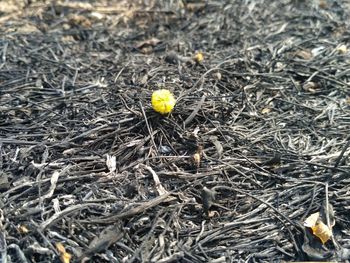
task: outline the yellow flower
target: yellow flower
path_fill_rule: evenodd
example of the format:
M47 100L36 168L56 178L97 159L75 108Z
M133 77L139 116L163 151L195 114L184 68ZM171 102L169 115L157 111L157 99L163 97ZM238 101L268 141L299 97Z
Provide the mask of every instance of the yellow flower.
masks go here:
M170 113L173 109L175 105L176 101L173 95L170 91L165 89L161 89L153 92L151 102L152 102L152 106L155 111L161 113L161 114L165 114Z
M204 56L202 52L197 52L193 58L194 61L198 63L200 63L204 60Z

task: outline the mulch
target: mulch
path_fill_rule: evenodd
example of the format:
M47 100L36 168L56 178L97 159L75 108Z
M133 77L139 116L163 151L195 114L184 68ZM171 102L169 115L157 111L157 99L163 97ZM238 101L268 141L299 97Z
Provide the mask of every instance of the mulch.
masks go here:
M320 0L248 1L154 1L13 1L2 1L0 9L0 222L0 249L2 262L214 262L350 261L350 178L350 78L349 35L350 7L347 1ZM171 90L178 100L172 114L163 116L153 110L150 101L152 92L163 88ZM333 236L323 244L303 222L312 214L319 211L325 216L324 223L332 229ZM203 54L204 61L195 60L197 53Z

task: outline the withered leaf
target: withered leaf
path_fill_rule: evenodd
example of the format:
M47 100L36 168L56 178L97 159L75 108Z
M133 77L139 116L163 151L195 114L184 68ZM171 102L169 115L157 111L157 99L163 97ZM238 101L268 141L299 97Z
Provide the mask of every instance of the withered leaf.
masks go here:
M203 207L204 212L208 215L209 214L209 210L212 205L215 201L215 191L213 191L207 188L208 187L203 187L201 194L202 201Z
M303 225L306 227L312 228L313 227L316 225L317 221L319 218L320 213L318 212L312 214L307 218L305 219L307 220L305 220Z
M96 253L102 252L103 251L107 249L113 244L123 237L123 233L118 225L111 225L102 230L100 234L93 239L89 245L88 249L82 254L81 259L86 257L90 257Z
M62 263L70 263L70 260L72 256L67 252L66 252L65 248L62 243L59 243L59 242L55 244L56 248L60 255L60 259Z
M305 60L309 60L312 59L313 55L311 52L312 51L306 50L302 50L295 52L295 56Z
M322 242L324 244L331 238L332 234L332 232L327 225L326 225L321 221L319 219L315 226L311 227L312 230L314 235L318 237Z

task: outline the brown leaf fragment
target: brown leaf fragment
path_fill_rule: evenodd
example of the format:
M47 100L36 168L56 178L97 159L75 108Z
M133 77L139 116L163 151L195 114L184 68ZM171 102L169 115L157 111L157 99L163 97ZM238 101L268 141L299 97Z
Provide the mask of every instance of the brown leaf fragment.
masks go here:
M319 238L323 244L324 244L331 238L332 234L331 228L330 230L326 224L325 224L320 220L318 220L315 226L311 228L313 232L313 234Z
M28 23L26 24L25 24L17 28L16 32L19 33L23 34L27 34L38 33L39 32L38 28L34 25Z
M313 55L311 51L307 50L302 50L298 51L294 53L296 57L306 60L309 60L313 58Z
M67 252L66 252L65 248L62 243L59 242L55 244L56 248L60 255L60 259L62 263L69 263L72 256Z
M203 207L204 212L208 215L209 215L209 210L215 201L215 192L211 190L206 187L203 187L201 195Z
M86 17L81 15L78 15L74 14L69 17L69 22L71 26L76 26L76 27L80 26L86 28L90 28L92 24L90 20Z
M261 111L262 114L267 114L271 112L271 108L263 108Z
M5 1L7 2L3 1L5 2L0 5L0 12L3 13L10 13L18 11L19 8L17 4L13 3L10 2L12 1Z
M319 238L323 244L325 243L331 238L332 234L332 230L324 223L323 222L319 212L317 212L312 214L305 220L303 225L306 227L311 228L313 235ZM322 212L323 214L325 213L323 212Z
M326 0L320 0L319 3L319 8L323 9L327 9L328 5Z
M220 81L222 78L222 74L219 72L217 72L213 74L213 76L216 80Z
M26 234L29 233L29 228L28 230L27 226L23 225L19 225L18 227L18 231L22 234Z
M197 148L196 152L192 155L192 160L193 164L197 167L195 168L199 168L201 163L201 157L203 153L203 149L201 145L200 144Z
M195 153L192 157L193 162L196 167L198 168L200 167L201 157L199 153Z
M312 214L307 218L306 219L303 224L306 228L307 227L311 228L315 226L317 221L319 218L320 213L318 212Z
M346 54L348 50L346 45L344 44L342 44L336 47L336 51L341 54Z
M93 239L89 245L88 249L85 251L81 257L81 259L88 257L90 257L96 253L102 252L103 251L107 249L113 244L123 237L123 233L120 228L116 225L111 225L113 226L109 226L102 230L100 234Z
M162 41L156 38L152 38L139 42L136 46L136 48L141 49L148 47L154 47L158 45L158 44L162 42Z
M210 218L212 218L216 216L217 217L221 216L220 215L219 212L214 210L215 211L209 211L208 216Z
M188 11L193 12L197 12L204 9L206 5L206 3L202 2L204 3L187 3L186 6L185 6Z
M313 93L317 92L316 91L319 87L319 85L317 83L310 81L308 82L307 82L303 85L303 89L306 91Z
M297 223L297 227L303 234L303 243L301 249L307 256L308 260L312 261L313 260L316 262L322 261L323 262L330 258L333 254L332 252L326 249L322 246L321 242L315 242L316 237L309 231L305 231L308 229L305 229L301 224Z

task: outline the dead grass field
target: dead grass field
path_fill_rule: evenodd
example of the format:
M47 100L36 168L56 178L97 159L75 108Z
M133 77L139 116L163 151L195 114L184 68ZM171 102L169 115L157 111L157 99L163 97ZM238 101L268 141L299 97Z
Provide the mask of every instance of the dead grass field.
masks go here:
M350 6L347 1L322 0L318 1L287 0L279 1L248 0L193 1L177 0L161 1L145 0L141 1L1 1L0 8L0 248L2 262L158 262L259 262L326 261L349 262L350 236L350 160L350 93L349 22ZM172 114L162 116L152 110L150 99L153 91L166 88L175 94L177 102ZM316 236L310 227L304 226L304 221L314 212L320 212L319 222L323 227ZM205 59L200 63L193 57L200 51ZM333 236L321 240L329 232Z

